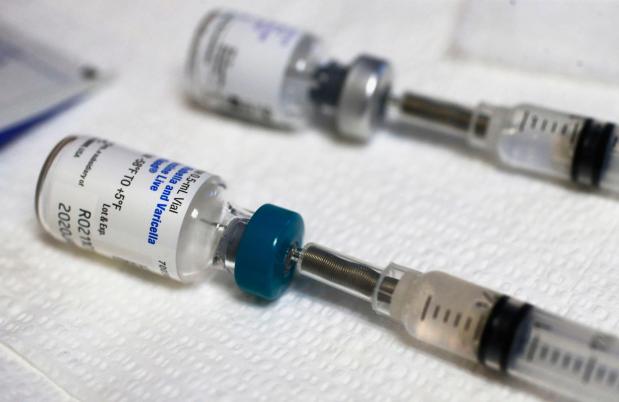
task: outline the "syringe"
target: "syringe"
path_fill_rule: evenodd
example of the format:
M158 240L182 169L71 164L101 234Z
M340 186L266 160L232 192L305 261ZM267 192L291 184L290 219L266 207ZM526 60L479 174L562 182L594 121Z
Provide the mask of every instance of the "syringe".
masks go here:
M421 272L392 263L383 270L314 244L309 244L296 252L298 274L319 281L369 302L378 314L385 315L402 324L411 337L465 359L476 362L507 375L516 377L562 395L581 400L616 401L619 396L619 339L567 320L511 297L439 271Z
M321 41L313 35L295 28L241 13L229 11L215 11L208 14L196 31L187 62L188 92L195 102L209 109L236 117L279 127L295 127L312 120L332 121L335 131L344 138L356 141L367 141L379 126L404 126L411 134L423 127L461 138L468 145L492 156L500 165L619 193L619 151L616 146L618 132L615 125L590 118L529 105L503 107L483 104L473 109L409 92L398 97L393 91L393 69L388 61L375 56L361 55L348 64L338 62L326 55Z
M617 147L617 127L613 124L586 117L555 111L532 105L520 105L513 107L504 107L482 104L474 109L412 93L406 93L400 97L391 97L389 109L393 120L410 124L410 127L423 127L435 132L457 137L473 148L488 154L501 165L550 177L572 181L587 186L598 187L619 193L619 151Z
M303 245L304 221L298 213L268 204L253 212L233 206L226 197L224 182L219 177L167 159L133 151L105 140L89 137L67 137L53 149L43 166L36 190L36 212L42 227L56 238L81 248L123 260L163 276L183 282L193 282L205 277L205 273L214 268L232 273L240 289L264 299L275 300L285 291L295 274L318 281L369 302L375 311L402 324L411 337L460 357L563 394L580 399L616 401L619 394L619 339L548 313L529 304L441 272L421 272L393 264L384 269L347 257L316 244Z

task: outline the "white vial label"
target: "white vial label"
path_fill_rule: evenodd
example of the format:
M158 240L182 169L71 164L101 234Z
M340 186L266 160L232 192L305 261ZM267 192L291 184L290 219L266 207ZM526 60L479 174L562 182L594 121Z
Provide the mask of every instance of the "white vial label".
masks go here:
M173 161L148 154L142 154L100 139L88 137L78 137L61 148L50 165L38 190L37 210L41 223L47 231L60 240L115 258L124 260L156 273L180 280L177 269L176 252L180 231L189 205L197 190L211 176L207 173Z
M261 115L265 121L280 119L281 98L287 67L302 35L300 31L290 27L244 14L228 12L216 12L209 14L199 29L193 50L191 70L192 87L198 91L197 96L208 104L208 98L217 98L228 103L230 109L237 109L245 114L256 116Z

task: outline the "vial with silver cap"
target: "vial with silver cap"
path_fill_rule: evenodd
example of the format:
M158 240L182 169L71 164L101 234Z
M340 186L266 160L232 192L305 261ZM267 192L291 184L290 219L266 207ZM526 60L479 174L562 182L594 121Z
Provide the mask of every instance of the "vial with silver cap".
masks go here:
M341 64L327 57L321 40L309 33L281 24L242 13L224 10L210 12L202 21L195 32L186 67L188 93L197 104L218 112L267 125L290 128L295 127L315 118L333 122L338 133L350 139L364 141L369 137L381 120L391 83L392 73L390 65L387 61L371 56L359 56L348 65Z
M476 107L469 107L410 92L394 95L391 89L393 72L388 61L371 56L359 56L348 65L341 64L325 57L321 43L315 36L284 25L229 11L217 11L209 14L200 25L193 40L187 65L189 93L196 102L208 108L239 117L277 126L293 127L310 118L332 116L338 134L347 139L367 141L380 125L415 133L421 128L458 138L462 143L490 156L501 166L562 180L570 180L583 186L619 192L619 150L616 145L618 132L615 124L587 117L526 104L506 107L483 103Z
M264 206L255 213L232 205L226 193L226 185L220 177L165 158L134 151L106 140L88 136L70 136L61 141L51 152L42 168L36 189L35 206L38 219L44 229L57 239L84 249L124 261L141 268L178 281L188 283L201 281L211 269L218 269L233 273L238 286L265 299L274 299L281 294L292 278L292 273L285 261L290 248L300 244L303 233L303 222L299 214L279 208L274 215L272 206ZM260 227L259 239L248 242L244 239L256 232L255 225ZM262 250L261 254L252 253L256 246Z
M90 137L67 137L53 149L40 174L36 195L36 212L43 228L58 239L85 249L127 261L161 275L185 282L201 279L209 269L221 269L232 274L240 289L264 299L273 300L281 295L295 276L320 282L370 303L374 311L402 324L411 337L464 359L482 364L505 375L517 377L563 395L582 400L616 401L619 393L619 340L615 337L572 322L504 294L438 271L423 272L393 264L382 269L312 243L303 245L304 225L301 214L267 203L253 212L231 206L225 193L225 186L220 178L197 169L146 153L136 152L104 140Z

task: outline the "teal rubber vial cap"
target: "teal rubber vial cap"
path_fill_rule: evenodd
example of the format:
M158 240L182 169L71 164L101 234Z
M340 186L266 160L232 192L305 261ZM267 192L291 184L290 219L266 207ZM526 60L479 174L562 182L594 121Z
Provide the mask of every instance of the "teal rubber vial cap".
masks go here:
M301 247L304 231L304 223L302 217L298 213L270 204L264 204L253 215L247 224L238 246L235 262L235 281L240 288L249 293L268 300L273 300L279 297L289 285L293 277L294 268L289 261L289 254L292 247Z

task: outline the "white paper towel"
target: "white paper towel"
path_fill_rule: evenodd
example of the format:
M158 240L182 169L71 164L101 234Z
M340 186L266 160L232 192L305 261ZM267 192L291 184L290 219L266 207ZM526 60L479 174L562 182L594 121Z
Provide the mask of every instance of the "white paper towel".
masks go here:
M509 67L523 68L533 71L567 75L582 79L604 81L612 84L619 82L619 53L616 48L619 41L619 31L616 26L619 15L619 2L605 0L569 1L558 3L554 1L524 0L500 1L481 1L467 0L456 22L456 31L458 35L454 39L452 54L467 60L476 59Z
M300 281L278 302L266 304L242 294L225 274L219 273L200 286L183 287L130 267L66 247L43 233L34 218L33 197L38 170L49 150L62 136L77 132L101 136L141 150L167 156L222 175L229 183L239 205L251 208L270 201L304 214L308 239L379 264L395 261L421 270L440 269L516 296L563 315L610 332L619 333L618 201L499 170L457 148L435 146L432 142L381 133L369 146L349 146L311 128L298 133L276 132L194 110L184 101L178 82L192 30L212 2L182 2L38 1L1 3L0 16L34 36L110 67L118 78L95 96L0 150L0 184L3 212L0 248L0 400L283 400L322 401L357 400L458 401L535 400L549 395L518 384L504 383L486 372L452 360L411 342L391 322L374 316L367 305L316 284ZM482 99L507 103L526 100L607 118L619 117L618 88L449 59L459 2L306 2L269 1L225 4L309 28L327 39L335 54L345 60L361 50L387 56L395 62L399 85L472 103Z

